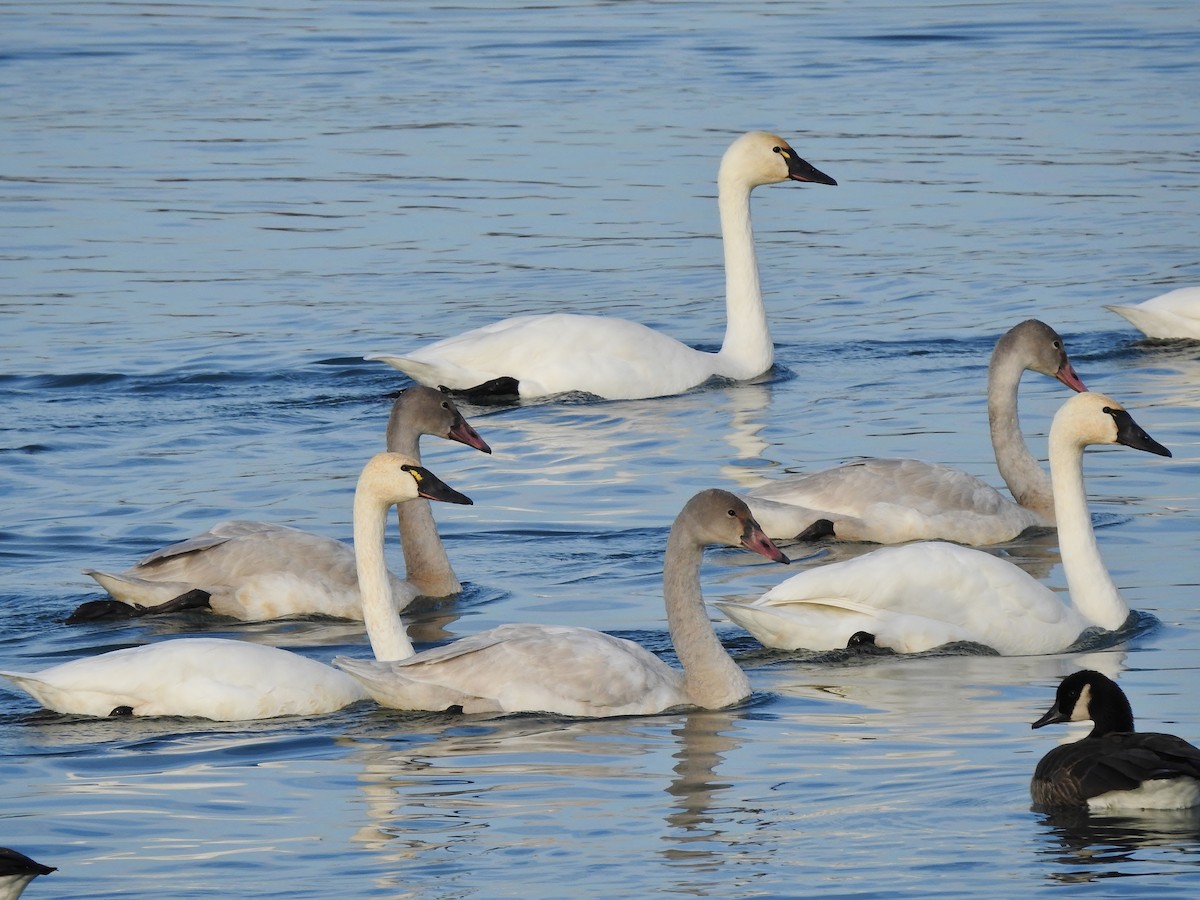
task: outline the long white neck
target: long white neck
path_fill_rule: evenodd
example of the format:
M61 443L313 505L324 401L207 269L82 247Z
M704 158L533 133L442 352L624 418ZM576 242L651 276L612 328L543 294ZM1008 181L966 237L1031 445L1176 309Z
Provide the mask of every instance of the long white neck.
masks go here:
M691 703L704 708L719 708L731 705L751 695L750 681L721 645L708 618L701 593L700 570L703 552L702 547L688 537L677 523L668 539L664 569L664 599L671 638L684 672L685 690Z
M355 495L353 515L354 546L359 587L362 599L364 620L375 658L381 661L398 660L414 655L414 649L408 637L403 623L395 607L384 550L388 504L380 501L360 479Z
M1018 504L1041 515L1050 523L1054 523L1056 518L1052 481L1042 466L1029 450L1021 430L1018 412L1018 388L1025 367L1020 361L998 349L989 365L987 398L991 439L998 469L1007 486Z
M750 214L751 187L739 179L718 176L718 200L725 264L727 325L723 344L717 356L719 374L741 380L752 378L767 371L773 363L773 352L760 285Z
M1069 434L1056 433L1051 429L1049 455L1061 556L1069 592L1075 609L1088 621L1107 630L1116 630L1125 623L1130 611L1103 563L1096 540L1088 508L1082 469L1084 447Z

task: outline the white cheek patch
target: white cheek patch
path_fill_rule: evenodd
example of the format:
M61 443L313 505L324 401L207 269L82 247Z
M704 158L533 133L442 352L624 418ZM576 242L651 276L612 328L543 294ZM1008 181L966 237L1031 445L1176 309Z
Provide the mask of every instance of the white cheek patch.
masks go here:
M1091 685L1085 685L1082 690L1071 712L1070 721L1085 721L1091 718L1089 707L1090 703L1091 689Z

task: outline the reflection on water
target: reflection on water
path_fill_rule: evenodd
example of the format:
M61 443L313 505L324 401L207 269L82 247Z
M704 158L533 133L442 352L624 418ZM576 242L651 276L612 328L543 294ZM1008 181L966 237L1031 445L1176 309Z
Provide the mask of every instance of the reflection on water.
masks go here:
M1195 878L1200 861L1200 809L1184 810L1149 810L1125 816L1094 815L1084 810L1069 810L1037 814L1042 846L1035 851L1053 866L1046 869L1045 880L1056 884L1095 883L1104 879L1150 875L1162 877L1172 870Z

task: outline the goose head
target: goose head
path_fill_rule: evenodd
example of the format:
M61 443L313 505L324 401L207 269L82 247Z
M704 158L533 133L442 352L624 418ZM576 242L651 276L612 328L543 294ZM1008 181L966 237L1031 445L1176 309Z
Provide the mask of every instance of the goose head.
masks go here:
M718 183L736 182L750 188L790 180L831 185L837 185L836 181L801 158L782 137L766 132L754 131L743 135L733 142L723 156L718 175Z
M1065 402L1056 414L1051 427L1051 441L1057 436L1069 435L1071 440L1079 446L1095 444L1119 444L1170 458L1172 452L1147 434L1118 402L1105 395L1092 392L1084 392L1075 395Z
M1072 674L1063 679L1057 688L1055 702L1045 714L1031 725L1035 730L1046 725L1064 722L1092 721L1096 724L1091 734L1095 736L1116 732L1130 732L1134 730L1133 714L1127 698L1119 686L1105 675L1092 670L1083 670Z
M473 505L472 500L444 483L428 469L418 464L412 457L396 452L384 452L375 455L367 462L358 480L358 491L374 498L381 503L390 505L421 498L463 505Z
M1024 360L1026 368L1054 378L1075 391L1082 392L1088 390L1074 370L1061 338L1054 329L1040 320L1030 319L1016 325L1005 334L999 347L1003 351L1010 352Z
M696 495L686 504L677 520L689 524L698 545L720 545L746 548L776 562L789 563L788 559L762 530L743 500L730 492L719 489L709 489Z
M459 442L486 453L492 452L490 447L464 418L452 399L445 392L421 385L414 385L401 392L393 404L387 428L387 445L389 450L412 453L407 441L413 446L420 435L425 434Z

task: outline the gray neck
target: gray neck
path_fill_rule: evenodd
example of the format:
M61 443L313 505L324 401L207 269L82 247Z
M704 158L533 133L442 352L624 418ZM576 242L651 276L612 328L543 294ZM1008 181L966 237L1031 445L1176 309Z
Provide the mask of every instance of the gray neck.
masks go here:
M721 708L745 699L751 692L749 680L725 650L714 631L703 602L700 583L700 571L703 549L682 533L677 522L668 539L664 575L664 598L671 638L684 672L685 691L691 703L704 708Z
M1021 430L1018 413L1018 390L1024 367L1016 358L997 349L993 354L988 374L988 393L987 398L991 438L998 469L1015 500L1018 504L1039 514L1050 523L1055 523L1054 491L1051 480L1042 466L1029 450Z
M400 538L406 569L406 578L419 596L442 597L459 593L463 588L453 569L447 552L438 532L430 502L422 498L396 505ZM419 432L395 420L395 410L387 430L387 450L400 453L420 463Z

